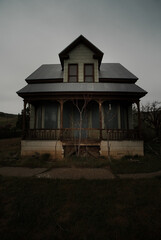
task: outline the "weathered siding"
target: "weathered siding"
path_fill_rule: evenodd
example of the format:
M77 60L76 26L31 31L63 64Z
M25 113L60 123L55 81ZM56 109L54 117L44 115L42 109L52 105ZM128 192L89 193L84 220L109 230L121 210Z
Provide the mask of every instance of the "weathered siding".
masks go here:
M81 44L80 44L72 50L69 54L69 59L65 60L64 61L64 82L68 82L68 64L78 64L78 81L80 82L84 82L84 65L85 63L89 63L94 64L94 81L97 82L98 82L98 60L94 59L93 57L94 53L88 48L85 45Z

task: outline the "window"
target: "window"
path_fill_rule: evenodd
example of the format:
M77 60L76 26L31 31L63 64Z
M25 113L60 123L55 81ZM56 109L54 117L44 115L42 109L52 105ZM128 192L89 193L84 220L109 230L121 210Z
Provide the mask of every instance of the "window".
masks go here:
M68 67L68 82L77 82L78 80L78 65L76 64L69 64Z
M84 82L94 82L94 65L92 64L85 64L84 67Z
M40 105L41 106L37 106L36 109L36 127L37 129L41 129L42 127L42 106Z
M57 119L58 113L58 104L56 103L49 103L45 105L45 111L44 126L45 129L57 129L57 125L58 123Z

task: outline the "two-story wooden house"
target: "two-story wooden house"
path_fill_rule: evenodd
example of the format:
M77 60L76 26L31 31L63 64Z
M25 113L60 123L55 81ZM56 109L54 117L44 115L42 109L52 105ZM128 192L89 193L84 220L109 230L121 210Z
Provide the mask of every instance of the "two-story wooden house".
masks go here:
M24 115L23 120L24 132L21 144L21 155L32 155L36 153L50 153L52 157L61 158L68 155L75 154L76 152L107 156L120 157L124 155L144 155L143 144L140 133L140 119L139 100L147 93L134 83L139 79L119 63L102 63L103 53L83 36L81 35L59 54L60 64L49 64L41 66L26 79L27 85L16 93L24 99ZM136 102L138 109L138 128L134 130L132 118L132 104ZM26 129L26 113L27 103L29 107L30 117L29 127Z

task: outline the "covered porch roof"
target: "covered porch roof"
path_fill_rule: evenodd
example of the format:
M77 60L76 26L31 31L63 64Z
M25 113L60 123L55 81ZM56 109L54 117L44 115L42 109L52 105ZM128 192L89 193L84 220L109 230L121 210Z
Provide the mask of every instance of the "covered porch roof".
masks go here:
M17 92L18 96L24 97L31 94L73 94L98 94L115 95L119 94L124 95L124 94L129 95L136 95L138 99L139 98L143 97L147 92L135 84L133 83L82 83L78 82L80 83L45 83L33 84L29 84Z

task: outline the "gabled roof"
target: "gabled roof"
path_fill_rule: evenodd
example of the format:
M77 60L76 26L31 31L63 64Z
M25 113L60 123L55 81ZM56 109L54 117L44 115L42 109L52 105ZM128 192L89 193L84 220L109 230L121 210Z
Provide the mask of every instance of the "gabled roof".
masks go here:
M104 81L105 82L136 82L138 78L130 72L123 66L119 63L101 63L99 74L99 76L100 82ZM26 78L26 82L30 83L51 82L51 81L48 80L53 80L52 82L63 82L63 72L60 64L45 64L41 66L29 76Z
M104 53L100 50L88 40L82 35L81 35L76 39L61 52L59 54L60 61L62 66L62 70L64 67L64 59L68 59L69 58L68 53L74 48L78 45L80 44L84 44L86 46L91 50L94 52L94 56L93 57L97 59L98 59L99 64L99 68L102 60L103 54Z

